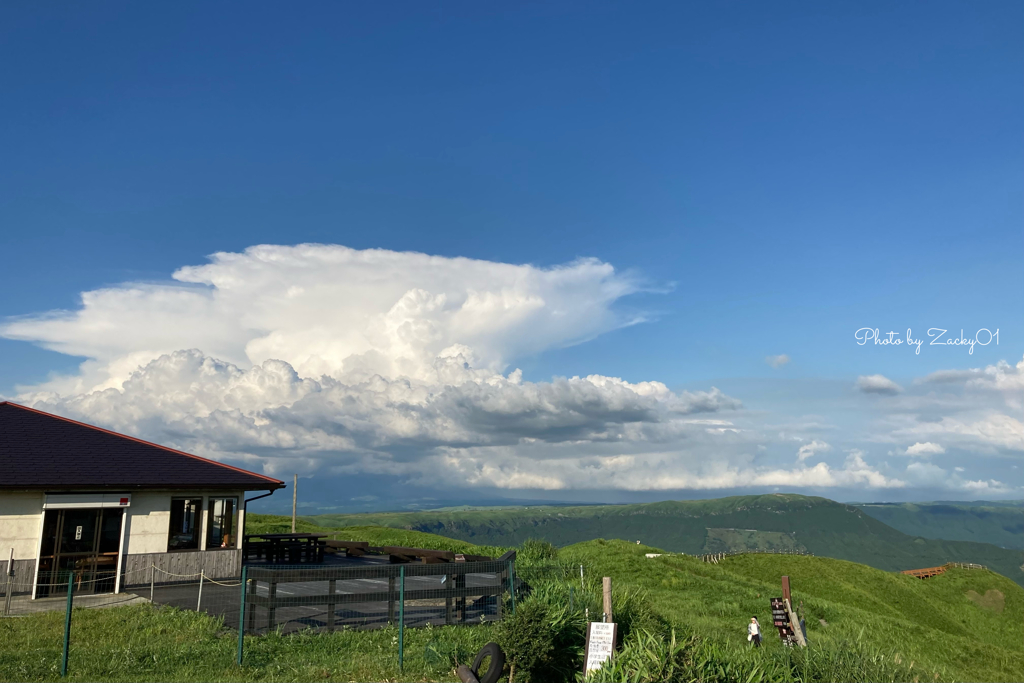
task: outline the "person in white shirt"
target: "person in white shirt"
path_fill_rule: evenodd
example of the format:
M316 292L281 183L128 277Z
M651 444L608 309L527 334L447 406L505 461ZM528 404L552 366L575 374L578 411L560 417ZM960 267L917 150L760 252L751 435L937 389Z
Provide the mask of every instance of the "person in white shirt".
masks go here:
M748 641L753 643L754 647L760 647L761 641L761 636L759 623L756 617L751 617L750 622L748 625Z

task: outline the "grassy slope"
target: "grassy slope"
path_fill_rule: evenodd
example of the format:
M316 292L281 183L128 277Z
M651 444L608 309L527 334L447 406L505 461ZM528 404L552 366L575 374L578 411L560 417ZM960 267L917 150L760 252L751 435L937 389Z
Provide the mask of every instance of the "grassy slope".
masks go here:
M0 620L0 681L356 681L458 681L446 654L458 650L463 662L494 637L492 626L409 629L405 635L405 672L397 667L397 628L369 631L340 631L329 634L266 635L246 638L246 665L240 669L235 665L237 633L221 629L219 621L195 612L153 608L147 605L96 610L77 610L74 614L68 678L59 678L64 616L57 612Z
M325 527L377 525L428 532L474 543L503 546L517 545L529 538L539 538L561 546L595 538L638 540L671 551L695 554L704 550L707 528L735 528L787 533L795 531L795 541L817 555L853 561L890 571L934 566L951 560L984 564L1024 585L1023 554L983 543L915 538L893 529L857 508L821 498L776 494L735 497L702 501L669 501L651 504L567 507L534 507L514 509L350 515L324 515L308 518Z
M796 601L804 600L811 645L858 640L885 651L894 648L901 658L946 680L1024 680L1024 589L992 572L959 570L925 581L844 561L813 557L748 555L729 558L719 565L706 564L689 557L675 556L647 559L643 554L653 549L619 541L592 541L565 548L560 556L586 563L594 574L612 576L614 586L639 586L649 591L650 600L665 617L685 630L742 645L748 616L757 615L764 626L771 623L768 599L781 593L779 576L790 575ZM969 589L982 595L996 589L1005 595L1005 607L1000 613L978 606L965 595ZM774 633L768 633L768 647L781 647ZM829 623L827 627L820 624L821 617Z
M779 575L791 575L795 600L804 600L812 645L838 644L856 639L914 662L924 681L941 672L941 680L1024 680L1024 589L991 572L959 570L925 581L822 557L748 555L729 558L717 566L683 556L643 557L656 549L620 541L597 540L565 547L558 556L565 565L585 564L588 586L597 596L599 576L612 576L616 593L628 588L645 590L653 607L682 631L697 633L721 642L738 654L745 648L745 621L755 613L770 631L768 599L779 593ZM433 657L427 649L449 653L461 650L460 662L494 635L489 627L408 630L405 674L398 674L393 631L350 631L326 635L247 638L247 666L240 670L233 666L236 638L207 616L145 606L75 612L70 680L269 680L453 680L451 657ZM57 680L63 615L55 613L0 621L0 680ZM419 532L365 527L346 529L346 535L381 545L392 542L489 554L489 549ZM967 590L983 595L996 589L1005 596L1001 613L979 606L966 597ZM267 517L249 520L275 530L288 519ZM777 638L769 632L766 647L781 648Z
M75 610L68 680L107 681L456 681L453 663L469 660L493 635L493 626L453 627L408 630L405 635L405 669L400 672L397 662L397 630L343 631L330 634L246 637L246 666L239 670L235 665L237 635L204 614L168 609L154 609L147 605L96 610ZM0 681L59 680L64 614L55 612L0 620ZM505 549L483 547L426 533L379 527L347 528L344 537L354 540L365 540L374 545L400 545L497 555ZM249 534L290 531L290 518L251 514L246 524ZM305 520L297 521L298 532L331 532Z
M1024 549L1024 508L1004 505L985 505L946 503L905 503L901 504L861 504L856 506L872 517L906 534L934 539L977 541L993 544L1005 548Z

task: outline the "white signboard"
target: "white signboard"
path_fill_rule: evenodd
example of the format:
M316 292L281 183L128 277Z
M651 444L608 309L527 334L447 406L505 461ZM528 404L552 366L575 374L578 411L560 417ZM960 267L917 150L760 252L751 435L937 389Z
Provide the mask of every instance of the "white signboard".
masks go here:
M615 623L590 622L588 626L585 661L585 674L600 669L603 663L612 657L616 641L617 627Z

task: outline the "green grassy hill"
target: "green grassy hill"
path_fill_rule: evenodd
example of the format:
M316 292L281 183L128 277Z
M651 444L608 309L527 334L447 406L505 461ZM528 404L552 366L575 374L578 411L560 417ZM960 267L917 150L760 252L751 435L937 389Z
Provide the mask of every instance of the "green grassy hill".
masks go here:
M1024 549L1024 508L1021 504L973 503L890 503L886 504L860 504L856 506L870 516L904 533L925 538L982 542L1010 549Z
M548 627L570 637L559 642L560 654L576 672L582 647L583 606L597 616L602 576L612 577L616 620L626 638L616 662L631 665L633 674L604 675L597 680L664 681L708 681L1001 681L1024 680L1024 589L998 574L981 570L953 570L926 581L841 560L793 555L738 555L713 565L685 555L644 556L660 550L626 541L597 539L562 548L555 557L535 543L519 548L518 573L533 586L529 596L519 601L517 615L523 619L535 604L548 605ZM397 669L395 629L248 637L246 666L235 667L235 637L207 615L141 606L76 611L72 633L71 680L271 681L392 680L454 681L454 660L463 661L486 641L506 637L502 624L407 631L405 671ZM63 616L56 612L0 621L0 680L58 680ZM807 616L809 647L806 651L785 649L771 627L769 599L780 594L780 576L790 575L794 600ZM489 554L501 550L416 531L366 526L345 528L344 535L378 545L397 544ZM674 633L679 649L673 676L636 673L643 666L650 668L666 659ZM250 515L250 531L282 531L290 527L288 518ZM752 650L744 638L749 616L758 615L766 634L764 648ZM299 527L311 531L322 529L305 520ZM550 674L544 680L572 680ZM569 587L575 590L570 609Z
M873 518L860 508L822 498L785 494L775 494L694 501L670 501L648 504L602 506L505 508L493 510L412 512L347 515L322 515L305 519L324 527L341 527L374 525L432 533L463 541L492 546L514 546L530 538L543 539L560 547L596 538L616 538L689 554L727 550L764 549L805 550L816 555L852 561L889 571L927 567L953 561L983 564L1024 586L1024 553L984 543L930 539L907 535Z
M735 646L745 645L745 625L750 615L757 615L765 628L768 648L780 648L779 639L771 629L769 598L781 595L780 576L790 575L795 603L803 602L811 648L849 648L856 642L920 671L921 680L931 680L937 673L940 680L1024 680L1024 589L996 573L980 570L951 570L928 581L879 570L855 563L818 557L771 555L742 555L728 558L716 565L685 556L644 557L654 549L624 542L598 540L570 546L558 555L567 562L584 563L595 576L612 576L614 588L643 588L651 605L677 628Z

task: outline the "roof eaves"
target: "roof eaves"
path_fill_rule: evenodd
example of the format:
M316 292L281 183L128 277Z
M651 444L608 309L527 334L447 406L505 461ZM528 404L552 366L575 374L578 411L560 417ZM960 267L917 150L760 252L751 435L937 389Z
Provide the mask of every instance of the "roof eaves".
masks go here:
M275 490L285 487L285 483L280 480L199 456L144 440L50 413L9 401L2 401L0 406L6 405L66 422L159 449L244 474L248 476L265 480L269 486L267 490ZM251 490L264 490L264 486L260 488Z

